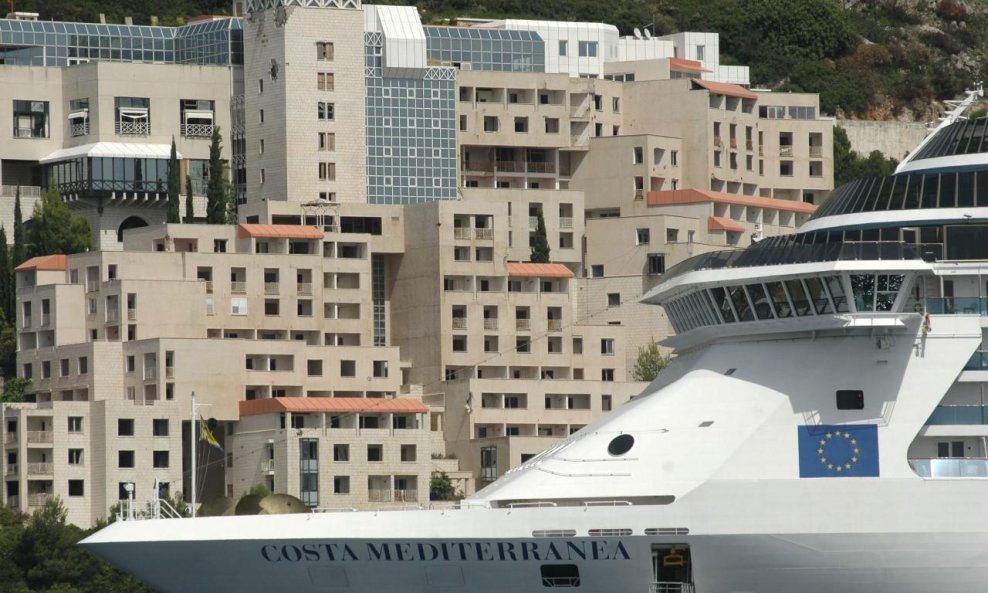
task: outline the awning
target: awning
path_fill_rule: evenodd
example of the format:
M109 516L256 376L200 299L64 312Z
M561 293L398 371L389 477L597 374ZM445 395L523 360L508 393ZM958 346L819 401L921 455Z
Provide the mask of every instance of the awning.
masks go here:
M282 397L276 398L239 401L239 412L241 417L285 412L298 413L426 413L430 410L420 401L408 398L331 397Z
M138 158L170 159L171 144L150 144L103 142L97 142L59 150L44 157L38 162L47 163L82 157ZM181 154L177 154L178 160L183 158Z
M132 119L143 119L148 117L148 108L120 108L118 112L120 116L125 117Z
M88 118L89 113L87 109L73 111L68 114L68 120L77 119L83 119Z
M709 72L711 72L711 70L703 68L702 63L698 61L672 57L674 58L668 58L670 67L671 70L678 71Z
M510 262L509 261L506 265L509 276L516 277L566 278L570 278L574 277L573 272L563 264L553 263Z
M193 119L207 119L212 121L214 116L213 111L209 110L185 110L184 115L186 120Z
M746 230L745 226L729 218L713 216L709 216L708 219L708 231L718 231L743 232Z
M733 84L717 82L693 78L695 79L691 79L692 84L705 89L714 94L738 97L744 99L757 100L759 95L741 86Z
M276 238L299 239L321 239L325 236L323 231L316 227L312 226L307 226L276 224L240 224L238 227L238 238Z

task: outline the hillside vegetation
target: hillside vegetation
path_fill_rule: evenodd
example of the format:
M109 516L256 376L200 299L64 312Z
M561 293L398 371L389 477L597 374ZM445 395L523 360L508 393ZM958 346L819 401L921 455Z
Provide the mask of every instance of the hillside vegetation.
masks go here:
M988 47L988 0L609 0L540 0L377 0L381 3L415 4L426 22L453 22L457 16L536 18L540 19L596 21L616 24L626 35L636 28L648 27L655 35L687 30L705 30L721 32L722 63L751 65L753 86L784 90L818 92L825 113L852 118L926 120L934 114L936 101L956 97L967 87L982 79ZM124 16L133 16L136 23L147 23L153 14L164 24L175 24L200 14L228 14L232 0L18 0L17 9L39 11L44 19L95 21L104 12L109 22L122 22Z

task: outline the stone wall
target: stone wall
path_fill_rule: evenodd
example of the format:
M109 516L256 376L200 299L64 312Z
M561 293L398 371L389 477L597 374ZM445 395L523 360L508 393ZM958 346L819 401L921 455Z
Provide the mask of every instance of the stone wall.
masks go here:
M864 156L869 155L873 150L878 150L886 156L900 161L927 136L926 124L889 121L874 121L838 120L836 124L846 131L853 150Z

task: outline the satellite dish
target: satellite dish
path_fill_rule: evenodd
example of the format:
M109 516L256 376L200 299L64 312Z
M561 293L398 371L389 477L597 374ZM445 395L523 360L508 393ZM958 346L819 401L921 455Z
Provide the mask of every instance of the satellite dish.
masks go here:
M633 30L634 37L637 39L641 39L643 38L642 33L640 29L636 27Z
M644 31L643 32L646 39L652 39L652 35L649 31L648 29L644 29Z
M268 515L281 514L311 513L311 511L299 498L286 494L272 494L261 499L259 504L260 508L260 514L270 514Z
M255 515L260 514L261 510L260 503L262 496L252 494L242 497L236 505L234 514L238 516L251 515Z
M215 496L209 498L203 502L198 511L198 516L208 517L225 516L234 515L238 502L236 498L225 496Z

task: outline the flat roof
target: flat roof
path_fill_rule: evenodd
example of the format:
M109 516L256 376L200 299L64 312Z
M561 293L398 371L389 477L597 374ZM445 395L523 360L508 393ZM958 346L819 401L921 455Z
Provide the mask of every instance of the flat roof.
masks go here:
M425 413L429 411L428 407L418 400L407 398L326 397L282 397L274 398L239 401L239 412L241 417L285 412L300 413Z
M171 144L166 144L103 142L96 142L73 147L56 150L39 160L40 163L47 163L81 157L143 158L170 159ZM177 159L183 159L182 155L177 152Z

